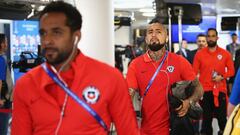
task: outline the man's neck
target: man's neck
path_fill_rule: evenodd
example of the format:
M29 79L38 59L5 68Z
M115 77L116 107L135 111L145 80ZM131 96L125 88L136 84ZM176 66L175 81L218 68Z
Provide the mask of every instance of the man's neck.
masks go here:
M161 58L165 52L165 48L164 47L158 51L153 51L149 50L149 53L148 53L150 57L153 61L157 61L161 59Z
M70 64L71 62L70 62L64 66L63 68L62 67L63 66L63 63L60 64L54 65L53 66L58 72L61 72L61 71L67 71L70 68ZM60 69L62 70L60 71ZM61 68L62 68L62 69Z
M208 45L208 50L211 52L215 52L217 48L217 45L213 47L209 47Z

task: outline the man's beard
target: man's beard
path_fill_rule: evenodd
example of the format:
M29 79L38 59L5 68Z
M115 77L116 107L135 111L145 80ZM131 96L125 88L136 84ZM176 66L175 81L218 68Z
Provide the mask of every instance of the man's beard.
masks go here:
M207 42L209 47L215 47L217 44L217 42L213 41L209 41Z
M61 52L59 49L55 48L46 48L48 49L43 49L42 52L43 56L45 56L47 62L52 65L57 65L62 63L66 60L67 60L71 53L71 51L67 51L67 50ZM53 51L56 51L54 52L58 54L55 55L52 54L48 55L46 53L46 51L49 49Z
M155 42L148 45L148 46L150 50L156 52L154 51L159 51L161 49L165 46L165 42L164 44L157 43Z

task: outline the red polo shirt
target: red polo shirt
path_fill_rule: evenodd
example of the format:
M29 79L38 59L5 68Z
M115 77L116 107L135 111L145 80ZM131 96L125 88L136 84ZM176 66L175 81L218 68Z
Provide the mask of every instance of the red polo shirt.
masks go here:
M136 117L131 102L130 96L129 96L127 84L122 75L118 70L107 65L87 57L80 53L71 64L71 68L67 71L61 74L63 80L65 80L72 90L76 93L78 97L87 102L89 106L94 109L107 125L109 128L111 122L114 122L119 135L138 135L139 133L137 126ZM38 66L21 77L17 82L14 92L12 128L11 133L13 135L53 135L59 122L61 109L65 94L62 90L45 72L42 67ZM61 126L60 127L58 135L107 135L107 132L100 125L86 110L70 97L69 97L67 101L66 107Z
M223 76L225 79L218 83L217 86L218 90L223 92L226 93L226 78L228 78L234 75L234 65L231 56L231 54L227 51L219 47L217 47L216 51L212 52L211 53L207 47L198 51L195 56L194 59L193 67L195 72L200 74L199 79L205 91L212 91L214 86L214 82L212 80L212 72L215 71L219 74Z
M186 59L181 56L177 55L173 53L168 53L167 59L165 61L160 71L151 86L146 96L144 97L142 105L142 116L143 118L141 126L141 132L148 135L169 135L169 109L167 95L169 91L171 85L176 82L183 80L194 80L196 76L190 64ZM163 56L160 61L156 62L151 59L147 53L133 60L130 65L128 70L127 77L127 81L130 88L138 89L141 96L142 96L150 80L163 58Z

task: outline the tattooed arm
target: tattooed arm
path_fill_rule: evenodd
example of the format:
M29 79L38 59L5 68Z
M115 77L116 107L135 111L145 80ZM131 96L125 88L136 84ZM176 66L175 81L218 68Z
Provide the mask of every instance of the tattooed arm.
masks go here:
M189 108L191 104L194 104L199 101L202 97L204 92L203 91L202 85L200 83L198 79L199 78L195 78L192 82L192 84L190 84L194 87L194 91L192 95L193 96L191 96L187 99L183 100L183 103L182 107L178 112L179 117L181 117L185 115L188 111Z

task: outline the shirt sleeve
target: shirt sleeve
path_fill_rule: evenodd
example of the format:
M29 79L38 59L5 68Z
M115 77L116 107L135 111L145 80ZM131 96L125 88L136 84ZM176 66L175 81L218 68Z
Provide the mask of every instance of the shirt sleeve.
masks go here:
M11 135L32 135L32 123L30 113L28 110L29 110L29 107L27 105L25 100L27 97L28 96L24 95L26 93L24 87L25 85L26 87L26 83L23 82L23 80L18 80L14 90L13 105L12 120Z
M6 80L6 65L5 61L3 57L0 57L0 80Z
M194 58L193 65L193 69L196 74L198 74L200 66L199 53L197 52Z
M181 72L181 78L184 80L192 81L193 80L196 78L196 75L193 69L191 64L184 58L182 56L178 56L180 57L179 60Z
M112 99L110 102L110 112L117 130L117 134L120 135L139 135L139 132L137 124L136 115L134 111L133 106L131 100L131 98L129 94L127 85L126 81L123 77L119 75L119 76L114 77L117 79L116 82L112 82L112 83L116 83L115 86L115 88Z
M232 90L231 95L229 101L231 104L236 105L240 103L240 84L239 86L240 82L240 69L238 69L238 71L236 75Z
M226 71L223 75L224 78L228 78L234 76L235 70L234 72L235 68L234 70L234 64L232 60L231 54L229 53L227 53L227 61L226 65L227 69L227 73Z
M137 88L138 90L138 85L136 76L136 72L135 65L134 61L132 61L129 66L128 69L128 71L126 77L127 83L129 88L132 88L136 90Z

